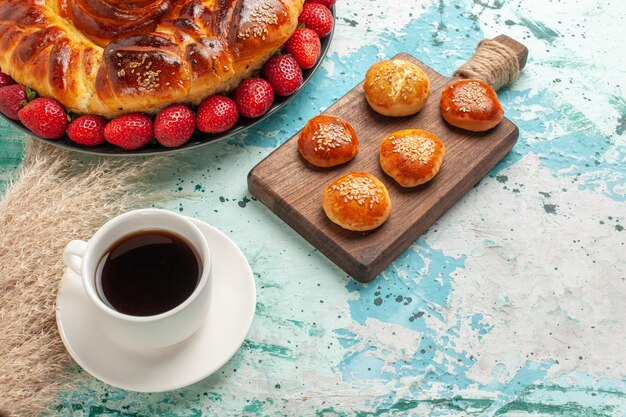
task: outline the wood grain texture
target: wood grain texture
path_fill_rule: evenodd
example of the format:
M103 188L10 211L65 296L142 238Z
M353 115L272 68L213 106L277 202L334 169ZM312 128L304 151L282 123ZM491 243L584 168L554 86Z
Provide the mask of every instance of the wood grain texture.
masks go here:
M416 115L402 118L385 117L373 111L365 100L362 82L324 112L346 119L353 125L360 141L360 151L352 162L330 169L322 169L311 166L300 157L297 148L298 133L252 169L248 176L249 191L314 246L351 276L361 282L369 282L407 248L511 150L518 137L518 128L506 118L493 130L481 133L468 132L448 125L440 116L439 101L442 89L453 79L441 75L408 54L400 54L394 57L416 63L431 79L431 95L422 111ZM392 212L388 221L378 229L364 233L345 230L330 221L323 212L321 198L324 187L341 175L350 171L367 171L379 178L387 186L392 202ZM382 171L379 162L379 144L386 136L396 130L415 128L430 131L439 137L446 146L447 154L439 173L430 183L411 189L404 189Z

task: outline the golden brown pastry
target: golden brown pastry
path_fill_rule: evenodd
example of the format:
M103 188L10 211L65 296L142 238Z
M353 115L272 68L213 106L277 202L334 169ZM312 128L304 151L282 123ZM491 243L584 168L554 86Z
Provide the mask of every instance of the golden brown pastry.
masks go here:
M322 206L329 219L343 228L354 231L367 231L377 228L387 220L391 211L391 201L385 185L374 176L365 172L351 172L340 177L326 187L322 197Z
M55 98L73 112L98 114L109 117L131 112L155 112L173 102L198 103L207 96L232 90L246 77L259 68L291 35L296 28L304 0L13 0L0 0L0 68L21 84L30 86L43 96Z
M365 96L369 104L376 112L388 116L402 117L415 114L422 109L430 94L430 81L427 75L415 64L401 60L387 60L376 63L367 71L364 86Z
M380 145L380 161L383 171L393 178L403 187L413 187L430 181L439 171L445 155L445 145L433 134L422 130L408 129L396 132L386 137Z
M298 141L298 149L303 158L313 165L320 167L331 167L345 163L353 159L358 151L358 141L357 136L352 126L346 121L338 117L327 115L320 115L310 119L300 134Z
M492 87L483 81L476 79L464 79L452 83L442 91L440 106L442 117L451 125L464 129L477 132L491 129L498 125L503 118L504 112L496 94Z

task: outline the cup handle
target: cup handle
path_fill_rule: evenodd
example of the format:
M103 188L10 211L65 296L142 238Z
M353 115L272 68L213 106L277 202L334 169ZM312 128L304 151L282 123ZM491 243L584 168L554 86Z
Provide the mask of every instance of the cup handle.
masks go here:
M82 267L83 257L87 249L88 244L84 241L78 240L71 240L66 246L63 253L63 260L67 267L69 267L75 274L82 275L82 270L81 272Z

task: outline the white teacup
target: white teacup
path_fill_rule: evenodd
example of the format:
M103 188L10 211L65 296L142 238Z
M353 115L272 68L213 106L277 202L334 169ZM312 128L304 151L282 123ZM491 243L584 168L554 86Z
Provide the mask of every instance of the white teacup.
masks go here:
M109 336L126 346L141 349L166 347L181 342L193 334L203 323L209 310L212 278L211 258L207 241L201 232L188 218L169 211L157 209L140 209L123 214L105 223L88 242L77 240L69 242L63 253L64 262L70 269L81 276L84 289L86 294L98 313L99 325ZM115 310L102 300L98 294L96 286L96 277L98 265L106 251L126 236L139 232L152 230L164 231L179 235L192 245L201 261L201 272L196 288L186 300L172 309L160 314L149 316L135 316L124 314Z

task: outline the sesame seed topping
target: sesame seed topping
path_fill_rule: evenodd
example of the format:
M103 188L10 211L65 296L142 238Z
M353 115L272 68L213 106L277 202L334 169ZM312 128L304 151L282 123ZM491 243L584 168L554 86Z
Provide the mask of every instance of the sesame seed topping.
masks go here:
M396 60L392 60L391 65L385 66L380 66L377 70L372 81L370 81L369 86L372 87L377 83L381 92L390 86L391 90L388 94L388 98L392 98L399 95L405 102L408 102L411 94L415 91L415 85L422 80L416 71L410 66L406 66Z
M148 70L143 73L143 75L138 75L137 80L138 85L148 89L152 89L156 88L160 86L159 82L159 73L162 71L158 70L156 71Z
M237 34L238 39L247 39L251 37L257 38L260 37L264 40L266 36L269 32L266 26L278 24L278 16L274 10L272 3L266 0L260 4L255 5L250 14L250 20L258 25L252 28L248 28L244 31Z
M345 203L349 203L351 201L355 201L361 206L368 204L370 210L376 205L380 203L380 198L383 193L382 190L377 187L372 178L366 177L355 177L349 173L347 176L343 177L339 183L331 186L331 190L339 193Z
M410 135L400 138L396 138L394 135L389 138L393 146L393 152L398 153L414 162L418 161L423 164L427 164L430 160L435 150L435 144L434 140L428 137L417 135Z
M118 78L124 78L128 72L133 76L138 86L142 87L149 90L153 90L157 88L161 85L159 79L160 75L162 71L151 69L154 64L153 62L149 60L149 55L146 53L142 53L140 61L131 61L126 65L118 70L117 73ZM121 68L121 65L117 66ZM127 67L129 71L127 72Z
M313 135L311 139L316 144L314 149L316 152L321 151L327 152L331 150L339 147L342 145L351 143L351 138L346 131L343 126L336 124L323 124L325 125L320 125Z
M486 110L488 105L488 100L486 96L487 90L477 82L471 81L456 90L452 102L458 105L460 112L469 113L474 105L475 106L482 110Z

